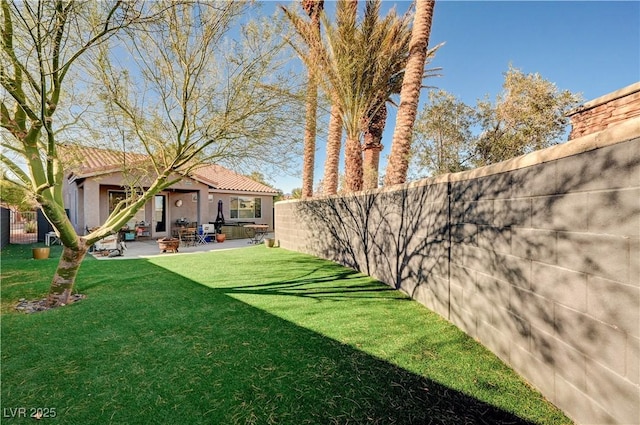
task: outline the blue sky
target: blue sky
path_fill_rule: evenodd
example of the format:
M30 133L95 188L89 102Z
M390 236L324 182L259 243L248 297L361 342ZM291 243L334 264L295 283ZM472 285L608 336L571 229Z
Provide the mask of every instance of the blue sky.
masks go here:
M442 67L441 77L427 80L426 84L448 91L470 105L487 95L492 99L502 90L503 74L510 64L526 73L538 73L544 78L556 84L559 89L581 93L585 101L610 93L640 80L640 1L456 1L440 0L436 2L430 42L431 47L442 42L446 43L438 52L431 66ZM385 148L382 153L380 170L383 174L391 145L396 109L391 107L383 142ZM299 172L296 177L286 176L271 176L275 186L287 193L302 184ZM318 138L317 145L315 180L322 179L325 139ZM384 1L383 13L395 5L399 12L404 13L411 3L403 1ZM427 97L424 89L421 95L421 105ZM270 2L265 9L275 8L276 2Z

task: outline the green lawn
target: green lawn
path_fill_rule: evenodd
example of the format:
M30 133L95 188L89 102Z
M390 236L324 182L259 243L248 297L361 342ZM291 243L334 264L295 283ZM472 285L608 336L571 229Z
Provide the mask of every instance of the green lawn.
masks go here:
M46 423L87 424L423 424L507 423L566 424L571 422L488 351L424 307L368 277L326 261L280 249L258 246L235 250L140 259L98 261L89 257L82 266L76 289L89 298L70 306L28 316L12 309L19 297L34 299L44 295L58 259L32 260L26 248L12 246L2 251L1 390L2 423L33 423L32 419L17 418L16 409L55 409L56 419L43 419ZM60 248L53 248L52 257L56 257Z

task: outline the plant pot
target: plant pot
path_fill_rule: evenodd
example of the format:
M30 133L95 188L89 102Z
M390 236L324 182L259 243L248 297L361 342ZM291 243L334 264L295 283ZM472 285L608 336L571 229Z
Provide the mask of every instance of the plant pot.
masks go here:
M159 248L161 252L168 252L166 251L174 252L178 252L179 244L180 244L180 240L176 238L164 238L162 239L158 239L157 241Z
M221 243L225 241L226 239L226 234L222 233L218 233L217 235L216 233L216 242Z
M273 238L265 238L264 241L264 243L267 248L271 248L274 247L275 243L275 239Z
M35 248L32 248L32 254L34 259L48 259L50 254L50 248L48 247L39 247Z

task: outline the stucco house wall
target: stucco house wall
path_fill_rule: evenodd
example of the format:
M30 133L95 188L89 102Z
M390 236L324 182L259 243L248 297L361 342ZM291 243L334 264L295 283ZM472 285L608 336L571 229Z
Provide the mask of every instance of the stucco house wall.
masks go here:
M174 235L180 225L177 221L200 224L216 222L218 214L218 202L222 201L224 220L229 225L239 222L269 225L270 232L274 229L273 200L278 191L241 175L219 166L209 168L205 166L207 174L202 180L196 172L192 177L175 175L170 178L177 180L175 184L159 193L151 200L129 221L129 228L134 229L138 223L143 223L150 233L143 236L161 237ZM78 233L83 235L87 228L97 227L109 217L109 201L111 192L123 192L123 175L121 171L102 172L98 171L94 173L90 169L82 174L70 173L63 186L63 194L70 218ZM231 207L232 197L259 198L262 212L259 217L246 217L232 218ZM156 209L156 201L164 200L165 222L164 230L158 224L162 216ZM225 187L220 188L212 186L211 176L219 176ZM144 187L152 185L150 181L140 183ZM239 189L228 189L235 185Z
M218 201L222 199L223 205L223 212L226 223L243 222L253 222L256 224L264 224L269 225L269 229L273 230L274 224L273 209L274 207L273 196L267 196L263 193L249 192L244 192L222 193L214 191L209 193L213 195L213 202L209 202L209 222L214 222L217 216L218 205ZM230 206L232 197L240 197L261 198L261 218L239 218L235 219L231 218Z
M66 180L63 190L66 204L70 211L70 218L78 233L83 234L87 228L98 226L106 220L109 214L109 191L122 191L122 175L119 171L108 174L84 179L80 182ZM149 201L145 206L132 220L132 226L136 222L143 221L150 224L151 237L160 237L170 235L171 229L171 224L180 218L186 218L190 221L201 223L208 222L210 215L208 201L209 186L185 177L169 189L157 194L165 197L166 219L166 231L160 231L156 230L157 219L154 213L154 201ZM182 200L182 206L177 206L176 201ZM196 195L196 202L192 201Z

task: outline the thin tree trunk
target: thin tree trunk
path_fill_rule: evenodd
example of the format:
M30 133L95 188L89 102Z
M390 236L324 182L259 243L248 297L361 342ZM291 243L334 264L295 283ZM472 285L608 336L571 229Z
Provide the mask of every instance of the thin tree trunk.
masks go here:
M86 243L80 237L80 247L76 250L63 245L63 251L56 271L50 287L47 302L48 307L58 307L68 304L73 291L77 275L81 264L88 250Z
M334 104L331 108L331 113L329 125L325 163L323 183L323 195L335 195L338 189L339 175L339 167L340 153L342 145L342 120L339 107Z
M400 97L400 104L398 110L390 155L385 178L385 186L405 183L408 168L413 126L417 114L420 91L422 83L433 14L435 4L435 0L416 0L416 10L409 49L410 53L405 71Z

